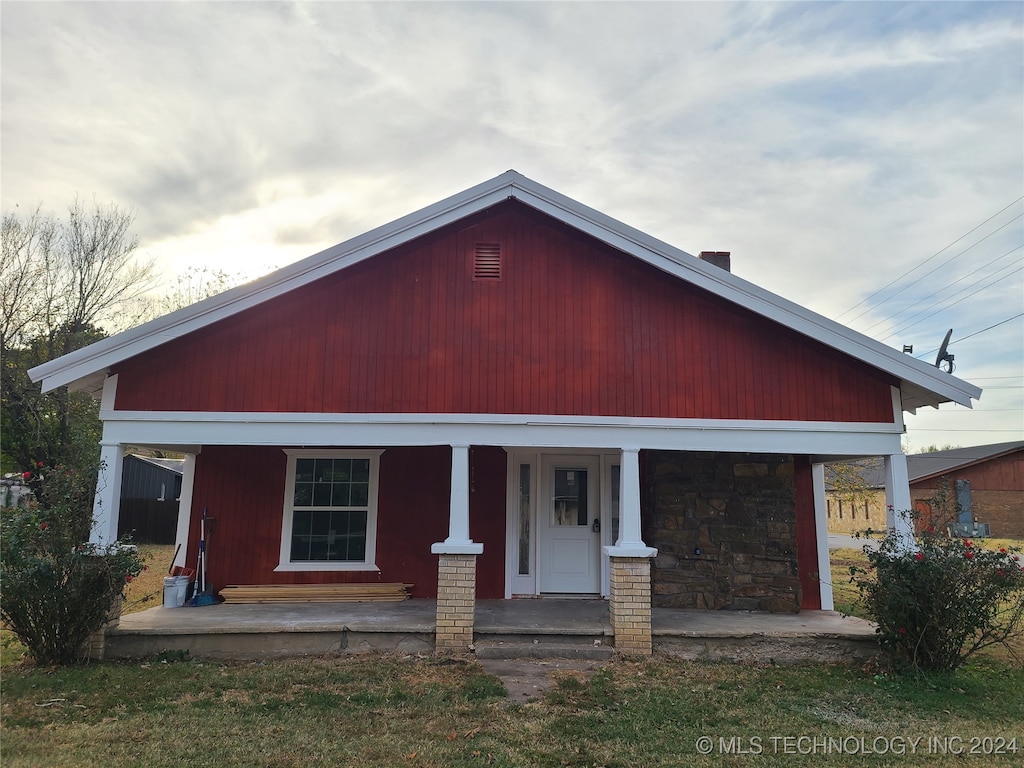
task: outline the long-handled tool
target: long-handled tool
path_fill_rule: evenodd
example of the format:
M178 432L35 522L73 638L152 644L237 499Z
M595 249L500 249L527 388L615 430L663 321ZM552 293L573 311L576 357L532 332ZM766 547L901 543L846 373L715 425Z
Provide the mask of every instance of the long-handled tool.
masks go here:
M179 552L181 548L181 544L178 542L175 552L168 570L168 575L176 575L172 573L174 569L174 564L177 558Z
M200 537L196 570L199 578L199 589L188 604L193 607L212 605L218 602L217 598L208 590L207 579L206 523L208 519L207 510L204 506L201 522Z

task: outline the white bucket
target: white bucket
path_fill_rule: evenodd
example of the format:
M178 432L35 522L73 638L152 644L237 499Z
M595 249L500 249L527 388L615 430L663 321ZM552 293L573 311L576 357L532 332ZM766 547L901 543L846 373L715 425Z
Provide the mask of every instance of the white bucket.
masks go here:
M179 608L184 606L190 579L186 576L164 577L163 606L166 608Z

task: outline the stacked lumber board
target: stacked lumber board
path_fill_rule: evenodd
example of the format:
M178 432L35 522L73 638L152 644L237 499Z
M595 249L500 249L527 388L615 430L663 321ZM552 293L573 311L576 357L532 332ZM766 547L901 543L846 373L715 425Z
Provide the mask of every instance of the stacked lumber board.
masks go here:
M286 584L264 585L233 585L224 587L219 593L226 603L284 603L307 602L394 602L407 600L413 584L391 583L348 583L346 584L322 584L304 585Z

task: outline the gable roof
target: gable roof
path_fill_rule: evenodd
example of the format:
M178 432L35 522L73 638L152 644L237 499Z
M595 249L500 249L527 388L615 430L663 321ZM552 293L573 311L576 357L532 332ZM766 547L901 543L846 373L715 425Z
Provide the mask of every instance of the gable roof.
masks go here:
M248 283L33 368L28 373L34 381L41 381L44 393L65 385L74 390L99 391L110 366L296 289L508 199L514 199L678 278L869 364L899 380L904 409L912 412L918 407L952 401L968 406L982 394L979 388L772 293L618 221L510 170L488 181Z
M959 470L1019 451L1024 450L1024 441L1011 442L931 452L907 456L909 478L911 483L945 474L955 470Z

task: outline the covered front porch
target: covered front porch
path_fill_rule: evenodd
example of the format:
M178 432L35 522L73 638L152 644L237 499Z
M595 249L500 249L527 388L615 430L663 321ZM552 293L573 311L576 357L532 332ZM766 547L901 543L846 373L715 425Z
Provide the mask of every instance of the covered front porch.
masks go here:
M821 462L835 456L885 455L888 491L894 510L910 507L905 458L898 447L903 423L837 423L515 415L130 412L115 409L116 375L103 388L104 460L95 506L98 539L112 539L117 529L121 458L124 445L148 445L186 453L179 517L177 566L197 552L200 513L208 507L216 519L210 560L213 585L399 582L414 584L413 601L399 609L291 606L302 629L288 629L289 619L274 620L272 630L235 630L171 609L169 636L190 637L189 650L219 652L215 634L251 635L253 647L273 655L283 632L306 637L288 639L289 652L322 653L379 641L386 647L464 653L483 635L500 634L490 598L539 597L543 600L510 600L509 606L537 605L548 633L590 637L624 654L646 654L691 630L686 622L665 621L662 609L725 608L717 627L745 614L767 622L771 611L832 610L828 563ZM654 451L696 459L674 463L666 497L655 496L641 457ZM258 607L224 606L205 610L227 616L267 616ZM384 623L393 609L404 619L391 629L355 633L357 628ZM325 523L327 535L296 527L299 513ZM119 639L140 619L129 618L112 636L112 648L130 643ZM601 606L597 616L580 624L577 614L587 604ZM821 621L803 613L771 622ZM690 594L712 595L700 601L682 602ZM899 419L898 392L893 391L894 418ZM347 535L334 535L340 520ZM347 501L333 502L340 489Z
M140 658L168 652L186 652L198 658L237 659L391 651L410 653L434 653L436 600L414 599L400 603L292 604L230 604L174 609L159 607L121 617L119 624L107 630L104 658ZM691 659L754 661L854 661L872 655L876 649L874 626L866 621L829 611L813 611L797 614L653 608L651 626L654 651ZM538 647L554 656L593 658L592 649L614 649L614 635L606 599L525 599L521 600L480 600L476 602L473 649L484 656L484 647L502 646L506 656L535 655Z

